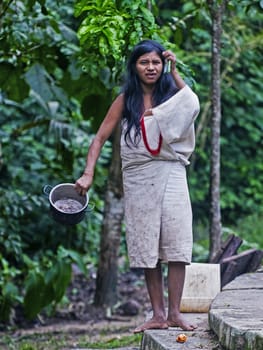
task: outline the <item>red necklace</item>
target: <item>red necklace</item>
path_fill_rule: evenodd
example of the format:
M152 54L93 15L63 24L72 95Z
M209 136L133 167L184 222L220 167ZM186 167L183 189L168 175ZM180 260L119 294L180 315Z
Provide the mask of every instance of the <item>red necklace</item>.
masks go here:
M151 149L148 142L146 134L145 124L144 122L144 118L143 116L140 120L140 125L141 127L143 140L146 148L150 153L154 156L158 155L160 152L161 147L162 143L162 136L160 133L159 138L159 140L158 145L156 149Z

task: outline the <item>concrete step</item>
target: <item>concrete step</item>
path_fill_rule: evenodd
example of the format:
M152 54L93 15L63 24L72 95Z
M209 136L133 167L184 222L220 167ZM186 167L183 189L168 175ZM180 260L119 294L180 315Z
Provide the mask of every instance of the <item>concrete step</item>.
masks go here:
M185 318L193 323L198 325L197 329L193 331L183 331L179 328L170 328L167 330L149 330L145 331L143 337L141 346L141 350L195 350L199 349L208 350L218 350L222 349L219 344L217 339L213 333L209 330L208 319L208 313L185 313L184 316ZM187 341L183 344L176 342L177 335L184 333L187 337Z
M263 271L259 272L245 274L241 275L224 287L221 293L219 293L213 301L209 313L209 323L211 328L217 335L221 344L228 350L263 350Z
M199 349L214 350L224 349L225 350L263 350L263 269L254 273L250 273L241 275L224 287L222 291L216 296L212 302L208 313L185 313L184 316L190 321L195 323L199 326L195 331L189 332L185 332L178 328L170 328L167 330L148 330L144 333L141 346L141 350L195 350ZM187 341L183 344L177 343L175 338L182 333L187 334Z

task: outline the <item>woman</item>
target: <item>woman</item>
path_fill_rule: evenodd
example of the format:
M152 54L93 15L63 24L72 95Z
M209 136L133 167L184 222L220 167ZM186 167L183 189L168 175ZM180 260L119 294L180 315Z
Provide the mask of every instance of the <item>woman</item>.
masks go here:
M95 166L102 147L120 120L122 125L121 148L125 210L125 218L128 253L131 267L144 269L146 283L153 311L152 318L137 328L133 332L142 332L147 329L165 329L169 327L180 327L184 330L193 330L196 326L186 321L180 313L180 307L185 275L185 265L191 263L192 245L192 213L187 184L185 167L194 148L194 121L199 111L199 105L197 97L181 78L176 68L176 58L172 52L163 48L159 43L151 40L144 40L135 46L127 65L127 77L123 92L114 100L89 149L84 174L75 182L78 193L85 194L92 184ZM166 316L161 262L168 262L168 313ZM165 65L169 62L171 69L169 73L165 73Z

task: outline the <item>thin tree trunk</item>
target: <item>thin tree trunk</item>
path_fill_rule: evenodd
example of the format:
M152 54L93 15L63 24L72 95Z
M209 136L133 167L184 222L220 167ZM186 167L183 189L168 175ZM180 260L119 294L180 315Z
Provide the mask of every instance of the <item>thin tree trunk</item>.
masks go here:
M221 122L221 96L220 65L222 21L222 17L224 9L224 0L220 3L216 0L210 0L209 3L212 20L212 60L211 89L212 94L211 99L212 109L211 132L211 155L210 178L210 258L210 262L216 253L220 249L221 243L221 236L222 232L220 200L220 144Z
M120 243L121 231L123 219L123 202L122 179L121 170L120 147L119 143L120 137L120 127L118 127L115 132L113 142L113 151L111 164L109 174L106 194L105 199L105 207L104 218L101 235L99 264L97 273L95 297L94 298L94 304L97 306L112 307L117 301L117 291L118 269L118 258Z

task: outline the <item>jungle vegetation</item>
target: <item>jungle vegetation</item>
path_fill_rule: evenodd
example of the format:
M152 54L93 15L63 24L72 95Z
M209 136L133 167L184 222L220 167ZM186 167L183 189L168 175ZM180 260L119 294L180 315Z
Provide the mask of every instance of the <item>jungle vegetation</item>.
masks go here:
M212 17L206 1L124 0L3 0L0 5L0 297L0 322L9 322L13 307L22 306L27 317L31 319L43 310L52 313L61 300L70 281L72 263L76 263L83 273L87 274L91 265L102 273L98 277L96 299L98 303L112 304L116 295L116 290L105 300L103 273L106 259L112 259L112 281L116 281L118 269L128 269L124 236L125 228L122 222L121 175L117 156L118 152L117 133L106 143L98 163L94 184L88 193L95 209L81 223L73 227L66 227L53 221L49 214L48 198L42 193L43 186L75 181L83 170L87 149L111 101L120 92L127 54L141 38L154 38L175 51L178 59L178 67L189 85L195 90L200 99L201 111L196 124L196 149L188 169L194 217L194 261L208 261L209 247L211 132L211 34ZM263 114L262 73L263 34L262 29L263 9L262 1L227 1L222 18L220 81L221 85L220 164L220 204L222 228L221 240L231 231L243 238L246 246L263 248L262 228L263 222L263 161ZM118 209L112 221L104 219L117 205ZM107 255L100 254L105 247L110 247Z

